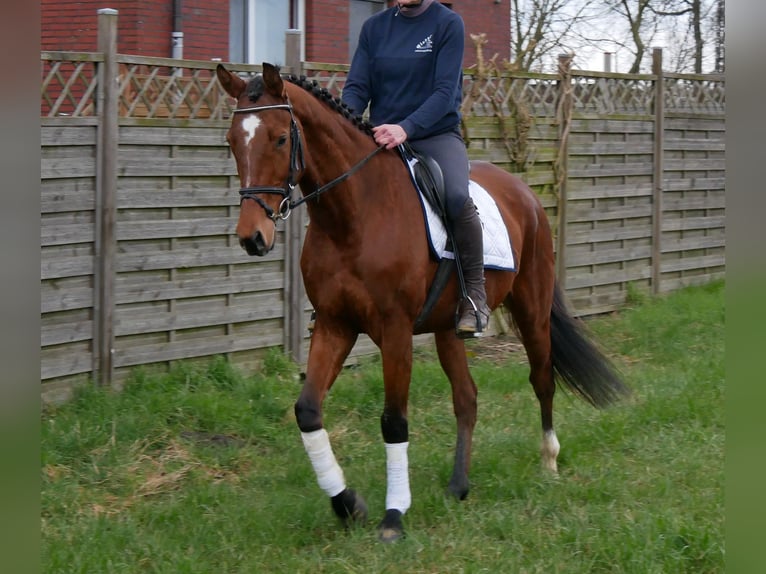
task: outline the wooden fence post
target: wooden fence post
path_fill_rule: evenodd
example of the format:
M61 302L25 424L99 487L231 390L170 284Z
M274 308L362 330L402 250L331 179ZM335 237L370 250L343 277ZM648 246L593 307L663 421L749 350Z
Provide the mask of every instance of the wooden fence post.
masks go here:
M652 294L656 295L660 293L662 253L661 249L663 204L664 174L664 84L662 48L653 48L653 68L652 72L655 76L654 105L654 136L653 159L652 229L652 256L651 288Z
M300 265L303 233L306 223L306 208L297 208L285 222L285 232L286 250L285 263L284 336L284 348L298 365L304 363L303 351L304 321L304 290ZM301 52L301 31L289 28L286 32L286 55L285 62L293 74L299 77L302 73Z
M571 126L571 119L573 103L571 74L572 54L560 54L558 60L559 89L556 109L559 141L558 154L554 163L555 171L555 182L557 198L557 235L556 258L556 273L558 282L562 289L566 289L567 204L568 200L567 191L568 167L568 139Z
M113 378L114 327L114 259L116 251L115 221L116 215L118 120L118 94L117 31L118 11L113 9L98 9L98 33L97 46L104 58L100 68L98 84L97 107L99 121L98 130L96 198L95 221L95 240L93 341L94 373L97 385L110 386Z

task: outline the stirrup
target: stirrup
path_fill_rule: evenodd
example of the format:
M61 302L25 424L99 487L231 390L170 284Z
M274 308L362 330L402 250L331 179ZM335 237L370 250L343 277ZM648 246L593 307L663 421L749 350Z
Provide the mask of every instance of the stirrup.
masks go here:
M312 310L309 321L307 324L307 330L309 331L309 335L313 334L313 331L315 327L316 314L316 310Z
M483 310L481 311L470 296L461 300L456 315L456 336L461 339L477 338L482 337L486 334L486 330L489 325L489 314L486 314L486 322L482 320ZM464 319L465 315L473 312L473 324L469 325L467 321L461 325L461 321ZM468 301L472 309L468 310L463 309L463 301Z

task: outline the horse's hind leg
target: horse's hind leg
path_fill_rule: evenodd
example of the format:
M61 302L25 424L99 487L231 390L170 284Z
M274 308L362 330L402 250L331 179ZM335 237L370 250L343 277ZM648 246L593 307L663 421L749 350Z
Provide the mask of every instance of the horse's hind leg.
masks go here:
M550 319L553 285L540 278L534 278L530 268L527 268L528 273L519 275L515 281L513 294L506 301L506 305L510 308L527 354L530 367L530 374L529 378L540 405L542 428L541 459L543 467L555 473L557 472L557 458L560 448L553 424L553 400L555 392L555 384L551 353Z
M441 365L449 380L452 388L453 407L457 423L457 437L453 472L448 487L448 492L461 500L465 499L469 491L469 481L468 476L470 465L472 442L472 438L477 416L477 389L469 371L463 341L455 336L454 331L435 333L436 346Z

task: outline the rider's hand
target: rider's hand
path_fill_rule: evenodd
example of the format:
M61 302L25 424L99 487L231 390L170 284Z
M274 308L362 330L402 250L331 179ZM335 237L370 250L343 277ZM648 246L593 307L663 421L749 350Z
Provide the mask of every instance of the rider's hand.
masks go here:
M387 149L393 148L405 142L407 138L407 135L404 129L398 124L384 124L379 126L373 127L374 139L379 146L383 146Z

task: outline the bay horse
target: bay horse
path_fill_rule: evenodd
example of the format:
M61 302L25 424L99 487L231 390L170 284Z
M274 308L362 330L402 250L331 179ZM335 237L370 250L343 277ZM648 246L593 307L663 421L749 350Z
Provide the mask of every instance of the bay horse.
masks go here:
M302 280L316 314L303 386L294 408L303 443L321 489L329 497L335 514L346 524L366 521L367 507L363 497L347 486L323 424L322 404L360 333L366 333L381 351L385 396L380 425L386 449L387 490L385 515L378 526L379 539L387 543L404 535L402 516L411 504L408 465L408 398L413 356L413 334L433 332L439 361L450 382L457 432L454 466L447 492L461 500L468 495L473 430L477 419L477 389L469 371L464 344L455 332L455 313L460 290L454 273L427 318L416 325L438 266L428 247L423 212L409 173L397 150L378 149L369 124L315 82L292 76L283 78L278 67L264 62L263 72L246 81L219 64L215 73L222 87L236 102L227 136L241 182L241 202L236 232L241 246L251 255L264 256L275 246L277 222L302 204L310 215L301 257ZM529 378L540 405L542 424L542 466L555 474L560 447L553 425L553 399L557 381L596 407L609 405L628 392L615 368L567 309L564 295L555 278L553 240L546 213L534 192L519 178L488 162L471 162L471 179L486 189L497 204L515 252L516 272L485 269L487 299L492 310L503 303L509 310L529 361ZM297 200L291 196L295 186L301 190Z

